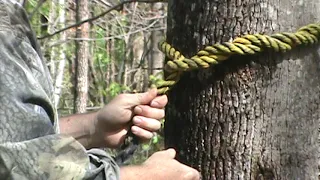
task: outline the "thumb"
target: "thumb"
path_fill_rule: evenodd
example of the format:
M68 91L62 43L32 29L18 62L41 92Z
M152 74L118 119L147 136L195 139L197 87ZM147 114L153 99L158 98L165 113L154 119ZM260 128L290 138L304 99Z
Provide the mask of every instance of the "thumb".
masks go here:
M129 103L133 106L140 105L145 105L150 103L157 95L157 90L158 89L154 88L150 90L148 90L148 91L144 93L138 93L129 95L132 96L132 97Z
M166 150L159 151L153 154L152 156L156 156L158 157L165 158L174 159L176 155L176 151L172 148L170 148Z
M164 151L168 156L169 158L174 159L176 155L176 151L172 148L167 149L166 151Z

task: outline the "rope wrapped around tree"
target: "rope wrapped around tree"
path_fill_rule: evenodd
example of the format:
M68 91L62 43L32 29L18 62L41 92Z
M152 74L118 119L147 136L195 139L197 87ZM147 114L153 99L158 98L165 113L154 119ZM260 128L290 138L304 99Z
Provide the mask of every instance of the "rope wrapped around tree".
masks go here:
M165 63L164 70L168 74L164 80L161 80L155 83L153 86L157 87L159 96L166 93L180 80L181 75L185 72L200 69L205 69L222 62L234 55L255 55L267 50L272 50L276 52L284 53L289 51L298 46L307 45L314 45L318 43L320 39L320 23L315 23L304 26L297 31L298 32L292 33L284 32L271 35L256 34L250 35L250 34L235 38L232 42L217 43L206 47L190 58L186 58L183 54L166 42L159 43L159 48L166 56L169 60ZM129 131L127 140L119 154L115 157L118 164L124 164L133 154L137 148L139 143L139 139Z
M320 23L315 23L304 26L294 33L290 33L286 32L269 35L256 34L250 35L250 34L235 38L232 42L217 43L213 45L207 46L203 49L197 52L198 53L190 58L186 58L183 54L166 42L162 42L159 44L159 48L166 56L169 60L165 63L164 70L169 74L165 79L158 82L154 85L158 88L158 95L164 94L172 88L179 80L183 72L208 68L214 65L218 64L234 55L255 55L266 50L271 50L283 53L287 52L298 46L305 45L312 45L317 44L320 38Z

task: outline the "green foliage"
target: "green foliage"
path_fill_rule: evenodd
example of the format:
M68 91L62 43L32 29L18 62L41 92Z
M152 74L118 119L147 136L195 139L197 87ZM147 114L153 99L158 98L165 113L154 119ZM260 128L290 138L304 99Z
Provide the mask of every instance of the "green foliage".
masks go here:
M95 63L99 63L100 66L105 68L107 64L111 61L107 53L106 48L106 42L103 38L105 37L106 33L107 32L103 29L98 27L95 27L95 31L96 33L95 35L97 39L95 42L95 46L93 56L94 54L94 59Z
M149 77L149 81L151 85L152 83L152 86L156 86L154 85L158 83L157 82L161 81L163 78L162 79L163 75L163 72L162 71L154 75L150 75Z
M43 33L48 33L41 30L43 29L40 28L46 27L48 26L47 22L41 22L41 17L42 19L42 20L47 19L49 19L49 14L51 9L50 5L50 1L44 2L35 12L35 10L39 4L37 3L41 3L37 0L28 0L26 4L25 8L29 15L33 15L30 21L33 27L33 28L36 32L36 34L40 36L42 32Z
M130 89L130 88L115 82L111 83L110 85L107 89L107 93L112 97L114 97L125 91L129 91Z
M126 47L125 42L124 40L118 40L116 41L115 42L115 57L117 57L116 61L119 62L123 61L124 59L125 61L125 51Z
M127 78L133 75L130 68L138 68L135 66L127 64L131 63L131 57L132 49L129 47L133 34L128 33L136 31L148 24L143 17L149 17L148 13L150 10L148 5L139 5L141 9L136 11L138 15L135 17L129 13L123 13L115 11L103 17L101 21L94 21L90 27L91 38L95 40L90 42L91 54L92 72L93 76L89 75L89 105L88 109L95 110L103 105L119 94L125 92L131 92L133 88L138 91L144 91L145 86L137 88L132 86L135 80L128 80L126 85L122 84L125 72L129 72ZM59 49L64 45L66 46L65 51L67 62L65 69L62 93L58 110L60 115L67 115L73 112L74 81L75 63L75 41L74 39L76 27L66 31L67 37L67 41L59 41L59 34L53 37L41 41L42 48L45 50L44 53L48 60L59 61ZM57 16L63 7L50 1L46 1L33 15L31 19L31 24L38 37L42 36L48 33L46 28L48 24L56 26L49 26L51 31L55 31L62 28L62 24L57 23ZM155 152L163 149L163 139L161 129L159 134L154 136L150 142L145 144L141 145L132 160L132 164L138 164L142 162ZM64 27L75 23L74 14L72 3L66 3L65 7L66 11L66 23ZM34 11L40 1L38 0L28 0L26 6L26 10L29 15ZM93 16L105 11L105 7L89 1L91 5ZM149 80L153 85L162 78L162 74L157 74L149 76ZM57 68L57 63L47 64L52 68ZM149 32L144 31L145 35L149 35ZM148 77L143 82L148 82ZM125 70L124 65L128 65ZM54 22L45 22L47 20ZM52 76L54 81L55 75ZM117 76L115 79L113 76Z

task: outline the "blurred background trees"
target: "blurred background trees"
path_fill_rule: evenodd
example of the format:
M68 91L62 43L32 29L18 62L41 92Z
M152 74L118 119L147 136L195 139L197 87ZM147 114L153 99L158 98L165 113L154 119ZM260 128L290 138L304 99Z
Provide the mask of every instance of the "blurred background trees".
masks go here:
M144 92L150 87L151 83L161 77L163 60L163 56L157 47L160 40L164 39L166 24L166 3L151 0L142 2L137 1L127 2L116 0L26 0L22 2L28 14L33 27L40 41L54 84L56 106L60 116L75 113L97 110L119 93L128 92ZM156 150L160 149L163 145L161 136L156 136L149 144L143 145L133 162L138 162L143 160ZM78 26L72 26L84 20L89 21ZM71 26L66 31L58 31ZM101 14L106 14L100 17Z

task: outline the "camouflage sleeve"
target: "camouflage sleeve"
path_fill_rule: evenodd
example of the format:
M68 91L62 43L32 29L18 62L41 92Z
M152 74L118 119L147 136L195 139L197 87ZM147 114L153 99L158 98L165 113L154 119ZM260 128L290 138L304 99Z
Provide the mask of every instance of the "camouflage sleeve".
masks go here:
M44 62L38 45L28 22L27 17L23 9L16 3L11 0L0 0L0 177L7 179L27 180L34 179L56 180L57 179L108 179L112 180L119 179L119 168L112 158L104 151L97 149L86 151L83 146L70 136L61 135L56 133L57 122L57 114L52 102L53 96L53 90L51 80L46 66Z

